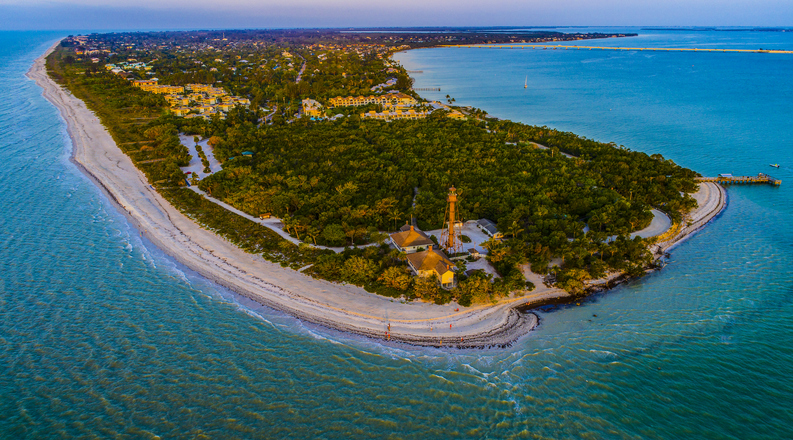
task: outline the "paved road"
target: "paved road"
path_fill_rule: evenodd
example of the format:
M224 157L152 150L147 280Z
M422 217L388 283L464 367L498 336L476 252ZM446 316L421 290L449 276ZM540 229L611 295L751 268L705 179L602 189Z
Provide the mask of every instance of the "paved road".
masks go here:
M208 139L205 139L199 142L209 162L211 171L210 173L204 173L204 167L195 147L194 136L181 134L179 136L180 142L188 148L191 158L187 167L181 167L183 172L192 172L198 175L200 179L220 171L222 167L218 160L214 157L212 146L208 146Z
M297 245L303 243L311 247L322 249L328 249L340 254L346 247L330 247L304 242L293 237L283 230L283 224L280 219L275 218L265 219L260 219L241 211L236 208L210 196L194 185L188 188L203 196L208 200L234 213L254 222L262 225L272 230L285 239ZM360 248L379 245L376 243L370 243L365 245L353 246Z
M304 58L298 54L303 61L302 65L295 82L298 83L300 82L306 66L306 62Z
M651 211L654 217L650 225L642 230L632 233L631 238L638 236L646 238L657 236L663 234L671 227L672 223L671 219L664 213L653 208Z

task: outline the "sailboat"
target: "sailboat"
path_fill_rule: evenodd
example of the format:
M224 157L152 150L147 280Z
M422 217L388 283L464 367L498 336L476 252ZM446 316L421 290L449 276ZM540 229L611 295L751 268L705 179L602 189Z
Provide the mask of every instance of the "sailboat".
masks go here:
M525 84L524 85L524 89L528 88L527 87L527 81L528 77L526 76Z

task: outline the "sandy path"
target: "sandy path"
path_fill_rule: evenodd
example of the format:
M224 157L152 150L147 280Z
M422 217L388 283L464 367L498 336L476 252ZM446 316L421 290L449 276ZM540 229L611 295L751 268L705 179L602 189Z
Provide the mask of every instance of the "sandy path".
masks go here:
M654 217L649 226L641 230L630 234L631 239L637 236L643 238L648 238L660 235L666 232L671 227L672 223L671 219L664 213L653 208L651 211Z
M271 217L267 219L263 219L257 218L238 209L218 199L212 197L194 185L189 188L207 200L212 202L225 209L256 223L258 223L270 229L283 238L297 245L303 244L314 248L331 250L337 253L343 252L348 247L333 247L318 245L300 240L288 234L284 229L283 223L281 219L275 217ZM378 246L378 243L374 242L368 244L351 246L349 248L362 248L374 246Z
M113 199L137 228L157 246L174 258L209 279L255 301L286 312L306 321L345 331L381 338L390 322L392 339L420 345L450 344L472 346L507 344L525 334L538 323L535 315L516 312L515 307L531 300L532 296L507 300L496 305L478 306L466 308L451 304L441 306L420 302L404 303L369 293L358 287L336 284L311 278L269 262L257 255L248 254L224 239L200 227L173 207L149 185L145 177L116 145L97 117L78 99L52 81L46 73L44 55L35 61L27 75L43 88L43 96L57 107L67 123L67 128L73 143L73 161Z
M194 136L180 134L179 137L181 143L188 148L191 159L187 167L181 167L183 172L191 172L198 175L199 178L202 179L209 175L210 175L222 170L222 165L216 159L214 156L212 147L208 145L208 139L204 139L199 142L205 154L210 165L211 173L204 173L204 166L200 157L197 152L196 145L194 141Z
M727 197L726 190L720 185L714 182L700 182L698 191L692 195L698 204L698 207L686 216L683 223L685 226L679 232L669 239L656 245L656 251L662 253L666 252L674 246L685 240L694 233L704 227L720 213L723 211L727 204Z

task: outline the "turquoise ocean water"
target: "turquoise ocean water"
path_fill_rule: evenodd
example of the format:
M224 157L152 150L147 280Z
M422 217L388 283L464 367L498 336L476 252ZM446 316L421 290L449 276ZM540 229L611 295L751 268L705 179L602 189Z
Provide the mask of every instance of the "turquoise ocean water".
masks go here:
M140 236L94 186L68 160L71 146L58 113L24 75L33 60L61 35L50 33L0 33L0 262L0 438L239 438L741 438L792 438L793 366L793 234L789 222L793 213L793 84L790 80L793 56L760 54L534 51L439 49L413 51L396 56L408 69L417 70L417 86L441 86L443 91L426 97L454 96L459 104L484 108L496 116L559 128L650 153L659 153L704 174L768 172L784 180L781 189L759 186L729 188L730 207L706 229L673 250L669 265L661 271L576 305L541 311L541 326L509 349L454 352L384 345L303 324L281 313L243 301L173 262ZM793 48L793 33L640 31L640 38L597 42L601 45Z

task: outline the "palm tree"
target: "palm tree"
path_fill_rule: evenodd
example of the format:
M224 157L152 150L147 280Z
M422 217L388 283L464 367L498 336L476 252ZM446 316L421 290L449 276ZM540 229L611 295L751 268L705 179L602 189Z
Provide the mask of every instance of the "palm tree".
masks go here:
M308 226L306 230L306 234L311 238L314 245L316 245L316 238L320 233L320 231L316 228L312 226Z
M517 235L525 231L524 230L524 229L520 227L520 226L517 221L513 221L511 226L508 229L508 235L512 236L513 237L517 237Z
M401 214L398 209L394 208L393 208L390 213L390 219L394 221L394 230L396 230L396 222L401 219Z

